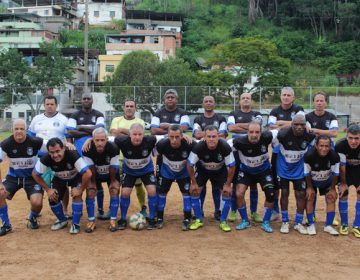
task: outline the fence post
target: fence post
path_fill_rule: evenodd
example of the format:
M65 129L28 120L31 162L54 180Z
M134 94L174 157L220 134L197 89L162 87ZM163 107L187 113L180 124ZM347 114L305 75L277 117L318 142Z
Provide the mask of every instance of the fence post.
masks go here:
M233 109L235 112L236 108L236 104L235 106L236 101L236 97L237 91L236 93L236 88L237 87L233 86Z
M338 86L336 86L336 90L335 105L335 115L337 115L338 109L338 104L337 106L338 102Z
M185 86L185 92L184 90L185 95L184 100L185 104L184 108L186 112L187 108L187 86Z
M109 89L110 93L109 91L110 95L109 93L110 96L109 99L110 100L110 104L113 105L112 102L112 86L110 86L110 91Z
M161 104L161 98L162 86L160 86L159 89L159 100L158 104Z
M136 86L134 86L133 89L133 99L136 103Z
M309 104L309 109L311 109L312 105L312 86L310 86L309 89L310 93Z
M260 109L260 113L262 109L262 87L260 87L260 103L259 101Z
M211 87L209 85L208 90L208 94L210 97L211 93Z

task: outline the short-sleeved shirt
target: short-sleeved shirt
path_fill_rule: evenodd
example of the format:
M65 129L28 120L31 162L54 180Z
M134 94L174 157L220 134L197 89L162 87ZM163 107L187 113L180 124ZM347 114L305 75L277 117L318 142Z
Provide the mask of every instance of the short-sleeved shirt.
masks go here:
M43 113L35 116L30 125L28 130L28 134L32 136L36 136L41 138L47 141L52 138L56 137L63 140L68 137L68 133L66 128L68 121L67 117L62 114L58 112L52 117L48 117ZM39 153L40 156L47 152L44 148Z
M79 110L72 114L68 121L67 125L67 129L70 130L76 130L78 125L85 125L101 127L105 127L104 116L101 112L94 109L93 108L90 112L86 112L82 110ZM86 140L90 138L91 137L91 133L90 132L87 136L83 136L75 139L74 143L77 150L80 155L82 155L82 147Z
M340 158L336 152L332 150L324 157L320 156L315 148L312 148L305 154L304 159L304 176L311 176L312 182L314 187L323 188L329 187L331 184L334 176L339 176Z
M176 149L170 146L170 139L163 139L156 144L156 149L159 155L162 156L162 163L160 169L160 176L172 180L177 179L181 179L189 177L186 166L187 159L191 152L194 145L194 141L192 144L188 144L184 139L182 139L180 147Z
M0 163L7 156L9 160L9 168L8 175L15 177L21 178L32 177L32 171L38 159L37 155L43 144L43 139L38 137L33 137L27 134L25 141L21 143L16 142L13 135L11 135L2 142L0 146Z
M193 134L201 128L202 131L204 131L205 127L209 125L213 125L217 127L220 134L221 133L227 133L227 125L225 117L220 115L216 114L210 118L205 117L203 113L202 115L196 117L194 121L193 130Z
M136 146L132 144L130 136L120 136L116 137L114 141L123 154L123 160L122 169L123 173L133 176L139 177L144 175L148 173L154 172L154 168L151 156L152 152L155 147L157 140L156 136L145 135L140 145Z
M241 110L238 110L230 112L227 122L227 126L239 123L249 123L253 121L257 121L262 122L262 117L260 112L251 110L250 112L242 112ZM243 132L237 133L233 133L231 137L235 138L247 133L244 130Z
M338 123L337 119L335 115L327 111L321 116L317 116L314 112L314 111L307 114L306 115L307 126L311 128L313 128L325 130L338 130Z
M187 161L190 166L195 166L199 169L207 170L205 172L216 173L222 170L225 166L230 167L235 166L235 162L233 154L232 149L228 143L224 139L219 139L218 145L214 150L210 150L207 146L206 141L201 141L196 144L192 150L189 157Z
M286 121L292 121L293 117L297 114L301 114L305 115L303 107L300 106L295 104L291 104L293 105L288 109L283 109L281 105L271 110L268 121L268 125L275 125L277 121L281 121L279 120Z
M54 175L57 178L64 181L70 181L75 178L78 174L82 175L89 167L84 160L76 151L71 151L66 149L64 154L64 158L60 162L56 162L52 159L48 153L42 156L37 162L35 166L35 173L41 176L47 169L49 167L55 172Z
M156 112L153 116L151 122L151 127L159 128L161 123L177 124L182 125L190 126L190 121L186 111L181 108L177 108L173 111L167 111L165 107Z
M128 120L122 116L121 117L117 117L112 120L110 128L110 132L113 129L120 129L118 128L130 129L131 125L135 123L141 124L144 128L145 124L145 123L142 119L134 117L136 118L129 120Z
M304 156L308 149L314 146L316 136L312 134L305 131L303 136L294 136L291 126L286 128L281 128L277 136L277 139L279 147L279 152L277 158L277 172L280 177L289 180L299 180L304 178Z
M336 143L335 147L335 151L339 154L340 158L340 163L342 166L346 165L346 171L347 175L359 176L360 178L360 146L358 146L355 150L350 147L346 138L343 138Z
M252 174L258 174L270 169L271 167L270 163L269 158L268 148L277 134L277 130L262 132L259 142L255 144L250 143L248 139L247 135L242 136L228 141L233 148L233 150L239 154L240 164L240 170Z
M96 149L94 142L91 143L90 148L87 152L83 152L83 157L86 163L90 166L94 166L96 171L96 178L106 180L110 178L110 166L115 168L116 172L119 173L119 149L115 143L108 141L106 144L102 153L99 153Z

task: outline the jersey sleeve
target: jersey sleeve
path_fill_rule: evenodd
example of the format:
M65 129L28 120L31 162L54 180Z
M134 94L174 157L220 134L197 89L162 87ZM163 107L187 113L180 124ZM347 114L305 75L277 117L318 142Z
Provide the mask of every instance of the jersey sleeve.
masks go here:
M224 144L225 160L224 160L227 167L230 167L235 166L235 161L231 146L225 141L223 142Z
M338 121L335 115L331 114L330 123L329 130L338 130L339 128Z
M117 117L113 119L111 123L109 131L111 131L113 129L118 129L118 127L119 117Z
M269 116L268 121L268 125L275 125L277 121L276 110L277 109L272 109Z
M31 122L28 129L27 134L29 134L31 136L36 136L35 127L36 116Z
M257 111L254 112L255 121L257 121L261 123L263 122L263 119L261 113Z
M66 125L66 129L69 130L76 130L77 124L77 117L76 113L73 113L68 120Z
M190 120L189 116L185 113L181 116L180 121L180 125L186 126L189 127L190 125Z
M335 151L338 153L340 160L340 164L341 166L345 166L346 164L346 159L347 161L346 155L343 151L342 146L343 148L343 143L345 142L341 141L337 143L336 143L335 147Z
M50 155L46 154L40 158L41 159L37 161L34 168L35 173L40 176L45 173L49 165L49 156Z
M201 124L199 118L199 116L197 116L194 121L193 128L193 134L198 131L203 129L201 129Z
M2 162L5 156L5 155L1 147L0 148L0 162Z
M103 113L102 113L98 111L97 114L96 123L95 125L99 127L105 127L105 121Z
M159 128L160 126L160 121L159 112L157 111L153 116L151 120L150 128L151 127Z
M228 129L227 131L227 125L226 120L224 116L221 116L220 120L219 129L219 133L227 133Z
M333 175L338 176L339 176L340 172L340 157L335 151L331 151L332 155L332 159L331 170L333 174Z
M94 161L89 157L83 153L83 158L86 164L90 166L93 166L94 165Z
M77 171L82 175L89 167L86 163L84 159L81 157L79 155L76 151L72 151L68 154L70 154L70 159L68 160L72 161Z
M231 111L227 120L227 126L235 124L234 110L233 112L232 110L232 113Z

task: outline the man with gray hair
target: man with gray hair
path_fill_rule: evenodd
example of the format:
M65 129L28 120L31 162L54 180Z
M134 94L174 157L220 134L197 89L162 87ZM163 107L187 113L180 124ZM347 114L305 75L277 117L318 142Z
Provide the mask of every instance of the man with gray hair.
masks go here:
M87 190L86 206L87 208L89 222L88 222L85 232L90 233L94 231L96 227L95 220L95 197L98 189L102 189L101 185L105 182L109 186L110 200L110 224L109 229L113 232L117 230L117 226L116 221L119 204L120 176L119 167L119 149L113 142L109 142L107 132L103 127L97 127L92 133L93 137L90 144L90 148L86 151L83 152L83 157L86 163L90 166L92 173L91 181Z
M7 155L9 162L9 170L4 181L2 181L2 177L0 172L0 217L2 221L2 225L0 229L0 237L11 231L12 229L8 214L8 207L5 199L11 200L17 191L24 188L31 206L30 213L28 219L28 227L32 229L37 229L39 226L37 219L42 208L43 194L42 188L36 183L32 177L32 171L37 160L37 154L43 145L43 139L38 137L34 137L26 134L26 122L22 119L18 119L14 121L12 129L13 134L0 143L0 162L2 162Z
M305 115L303 107L298 105L294 104L295 95L294 91L292 87L283 87L281 90L281 96L280 94L281 103L279 106L271 110L268 121L268 125L270 129L279 129L291 126L292 120L296 114L300 114ZM279 200L279 189L276 166L277 155L279 151L273 147L271 160L273 179L275 191L275 199L272 220L278 219L280 217Z

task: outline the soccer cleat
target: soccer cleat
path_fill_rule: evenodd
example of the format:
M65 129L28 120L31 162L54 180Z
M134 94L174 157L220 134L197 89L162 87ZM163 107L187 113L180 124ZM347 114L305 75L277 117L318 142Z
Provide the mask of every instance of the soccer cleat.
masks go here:
M157 225L157 221L154 219L147 219L147 229L150 230L156 229L158 228Z
M216 210L215 212L214 210L214 216L215 220L220 221L221 211L220 210Z
M335 218L334 217L332 224L334 226L338 226L339 225L339 221Z
M90 233L94 232L95 228L96 230L96 225L95 221L89 221L86 226L85 231L86 233Z
M110 218L110 211L109 211L106 213L105 213L102 211L98 211L97 218L100 220L109 220Z
M121 219L117 221L117 228L120 230L124 230L127 226L127 222L128 221L124 220Z
M262 219L258 213L256 212L252 212L254 213L250 213L252 214L250 215L252 220L257 223L262 223Z
M284 234L288 234L289 232L289 223L287 222L282 222L281 229L280 227L280 232Z
M269 222L265 221L266 222L263 222L261 227L264 231L268 233L272 233L273 231L273 230Z
M219 226L220 229L225 232L229 232L231 231L231 227L225 222L227 221L224 221L220 223Z
M349 234L349 230L348 225L344 224L342 225L341 226L339 232L341 235L347 235Z
M116 220L112 219L110 221L109 230L112 232L114 232L118 230L118 226L117 225Z
M280 218L280 214L278 212L274 211L272 211L272 215L271 216L270 221L274 221L279 219Z
M5 235L11 231L12 231L12 227L11 224L3 224L0 229L0 236L4 236Z
M182 225L182 230L184 231L188 231L190 228L190 220L188 219L184 219Z
M300 234L307 235L308 233L307 228L303 227L305 226L300 223L299 223L295 225L294 224L294 229L300 233Z
M156 222L156 226L158 229L162 229L164 225L164 220L162 218L158 218Z
M235 222L237 218L237 212L235 211L231 211L229 215L227 220L230 222Z
M198 229L204 225L203 221L199 220L201 219L197 219L194 221L195 222L191 224L189 228L191 230L196 230Z
M146 219L147 215L147 209L146 205L143 205L141 208L140 214L141 213Z
M57 220L51 227L52 232L53 231L56 231L64 228L67 227L68 223L68 221L67 220L61 221Z
M70 234L76 234L80 233L80 225L72 224L69 231Z
M352 231L355 237L360 238L360 227L353 227Z
M315 224L312 224L307 227L307 231L308 235L316 235L316 229Z
M244 230L250 227L251 227L250 223L247 221L242 220L236 227L236 230Z
M39 224L36 217L32 217L31 219L29 218L27 223L27 227L31 229L37 229L39 228Z
M337 236L339 235L339 232L332 227L331 225L328 225L324 227L324 231L330 234L330 235Z

